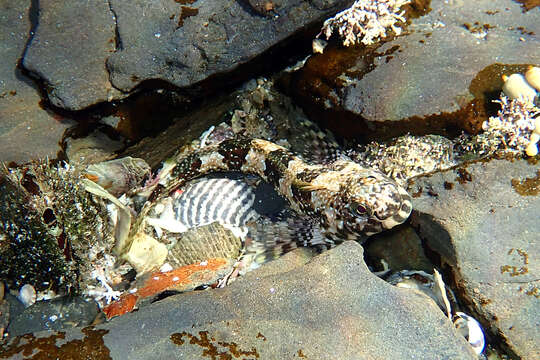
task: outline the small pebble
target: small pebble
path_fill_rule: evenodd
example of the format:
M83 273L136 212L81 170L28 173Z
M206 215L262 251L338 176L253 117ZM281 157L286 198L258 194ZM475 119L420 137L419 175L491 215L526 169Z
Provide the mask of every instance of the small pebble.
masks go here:
M26 308L32 305L36 302L36 292L33 286L28 284L24 284L21 288L17 297L19 300Z

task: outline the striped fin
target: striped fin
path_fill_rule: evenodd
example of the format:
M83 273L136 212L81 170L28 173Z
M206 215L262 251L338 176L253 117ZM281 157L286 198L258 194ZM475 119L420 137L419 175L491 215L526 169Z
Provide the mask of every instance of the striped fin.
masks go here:
M263 216L254 223L248 225L248 242L246 248L246 253L254 258L255 265L257 266L277 258L286 253L300 247L312 247L321 252L334 246L334 243L326 237L320 228L318 222L311 218L297 216L293 213L286 211L276 218L272 219Z
M243 181L224 178L205 178L189 184L179 197L173 202L173 210L177 220L184 224L189 228L217 222L234 226L242 226L249 222L254 220L258 215L253 209L255 198L255 194L253 189Z
M300 154L305 161L317 164L329 164L339 159L343 159L346 156L332 134L328 131L323 131L314 123L306 119L298 119L296 122L296 127L292 131L297 136L292 136L290 141L292 150Z

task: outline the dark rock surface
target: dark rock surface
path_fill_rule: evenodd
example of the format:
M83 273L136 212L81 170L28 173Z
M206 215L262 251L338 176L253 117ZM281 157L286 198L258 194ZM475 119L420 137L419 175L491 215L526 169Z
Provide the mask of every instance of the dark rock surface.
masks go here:
M315 258L304 265L306 258L303 251L291 253L247 275L224 289L188 293L170 297L147 307L140 311L117 318L107 324L99 326L97 331L108 331L102 338L113 359L134 359L165 358L188 359L204 358L210 354L246 358L273 358L288 359L304 357L310 359L476 359L467 343L455 330L436 305L419 294L392 286L371 274L363 262L362 247L353 242L348 242ZM51 333L39 335L49 337Z
M88 325L95 319L98 313L98 306L93 300L87 301L81 298L77 297L75 298L59 298L52 300L40 301L27 308L21 313L11 319L8 329L9 336L16 336L46 330L60 330L73 327L80 327Z
M107 1L69 3L45 0L39 2L39 12L38 25L26 51L22 65L37 76L45 83L49 99L52 104L58 107L70 110L78 110L108 99L120 97L121 93L112 87L109 81L109 75L106 68L106 58L115 51L115 20Z
M23 54L31 26L29 15L30 2L2 0L0 4L0 64L0 161L14 161L20 163L39 157L47 157L55 158L60 149L59 143L66 128L71 125L70 121L59 115L52 115L40 107L41 98L37 87L17 69L17 64Z
M525 70L525 64L538 64L540 57L540 8L523 13L518 2L504 0L458 1L445 1L435 0L430 3L431 9L426 15L411 20L403 35L372 48L356 47L345 48L329 46L323 55L316 55L309 59L292 87L304 101L306 112L343 136L364 135L373 130L373 122L392 121L392 125L375 124L379 127L372 137L390 136L410 131L425 133L431 130L448 131L455 127L472 131L477 129L490 111L490 100L498 97L503 83L500 75Z
M381 261L384 260L390 270L393 272L404 270L422 270L432 274L434 266L427 258L422 247L421 240L413 228L406 224L398 226L390 231L385 231L370 238L367 243L363 244L366 255L371 260L368 264L373 267L373 271L384 271ZM372 264L373 260L377 261Z
M523 160L492 160L488 162L478 162L456 170L451 170L417 180L409 191L417 196L413 202L412 223L430 248L441 254L443 263L449 264L455 279L455 285L463 299L469 302L472 312L492 334L499 336L512 352L524 359L539 359L540 326L540 244L537 240L540 229L538 214L540 210L540 174L537 164L531 164ZM529 191L532 195L522 195L524 191Z
M241 1L219 2L203 0L195 1L176 1L162 0L153 2L113 0L96 4L84 3L66 4L49 1L40 1L37 32L30 43L24 61L24 66L45 81L51 102L57 106L72 110L79 110L102 101L121 98L146 80L164 80L151 86L164 86L168 83L180 87L191 87L211 76L219 76L224 82L218 81L198 88L203 94L220 87L226 83L235 82L247 74L233 73L239 66L248 62L288 37L321 21L349 4L351 0L333 0L310 2L295 0L274 1L269 9L262 1Z

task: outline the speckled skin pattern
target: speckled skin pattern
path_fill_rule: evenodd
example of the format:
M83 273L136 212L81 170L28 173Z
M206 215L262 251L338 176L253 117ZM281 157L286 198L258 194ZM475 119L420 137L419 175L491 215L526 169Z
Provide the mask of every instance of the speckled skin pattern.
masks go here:
M238 171L257 175L274 186L277 191L287 199L292 209L301 214L317 220L323 233L331 243L351 239L361 239L404 222L412 211L411 198L405 189L378 171L366 168L350 160L338 160L326 165L316 165L308 164L300 158L281 146L265 140L245 138L235 138L226 140L218 144L205 147L177 160L171 172L171 176L156 189L150 198L155 199L168 195L191 179L213 172L222 171Z

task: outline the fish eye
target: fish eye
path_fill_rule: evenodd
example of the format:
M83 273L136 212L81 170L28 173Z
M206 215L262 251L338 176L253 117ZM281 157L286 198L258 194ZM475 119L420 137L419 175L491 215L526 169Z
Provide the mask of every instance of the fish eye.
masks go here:
M361 204L354 202L350 204L350 209L353 215L358 216L365 216L365 215L370 213L370 209L365 206Z

